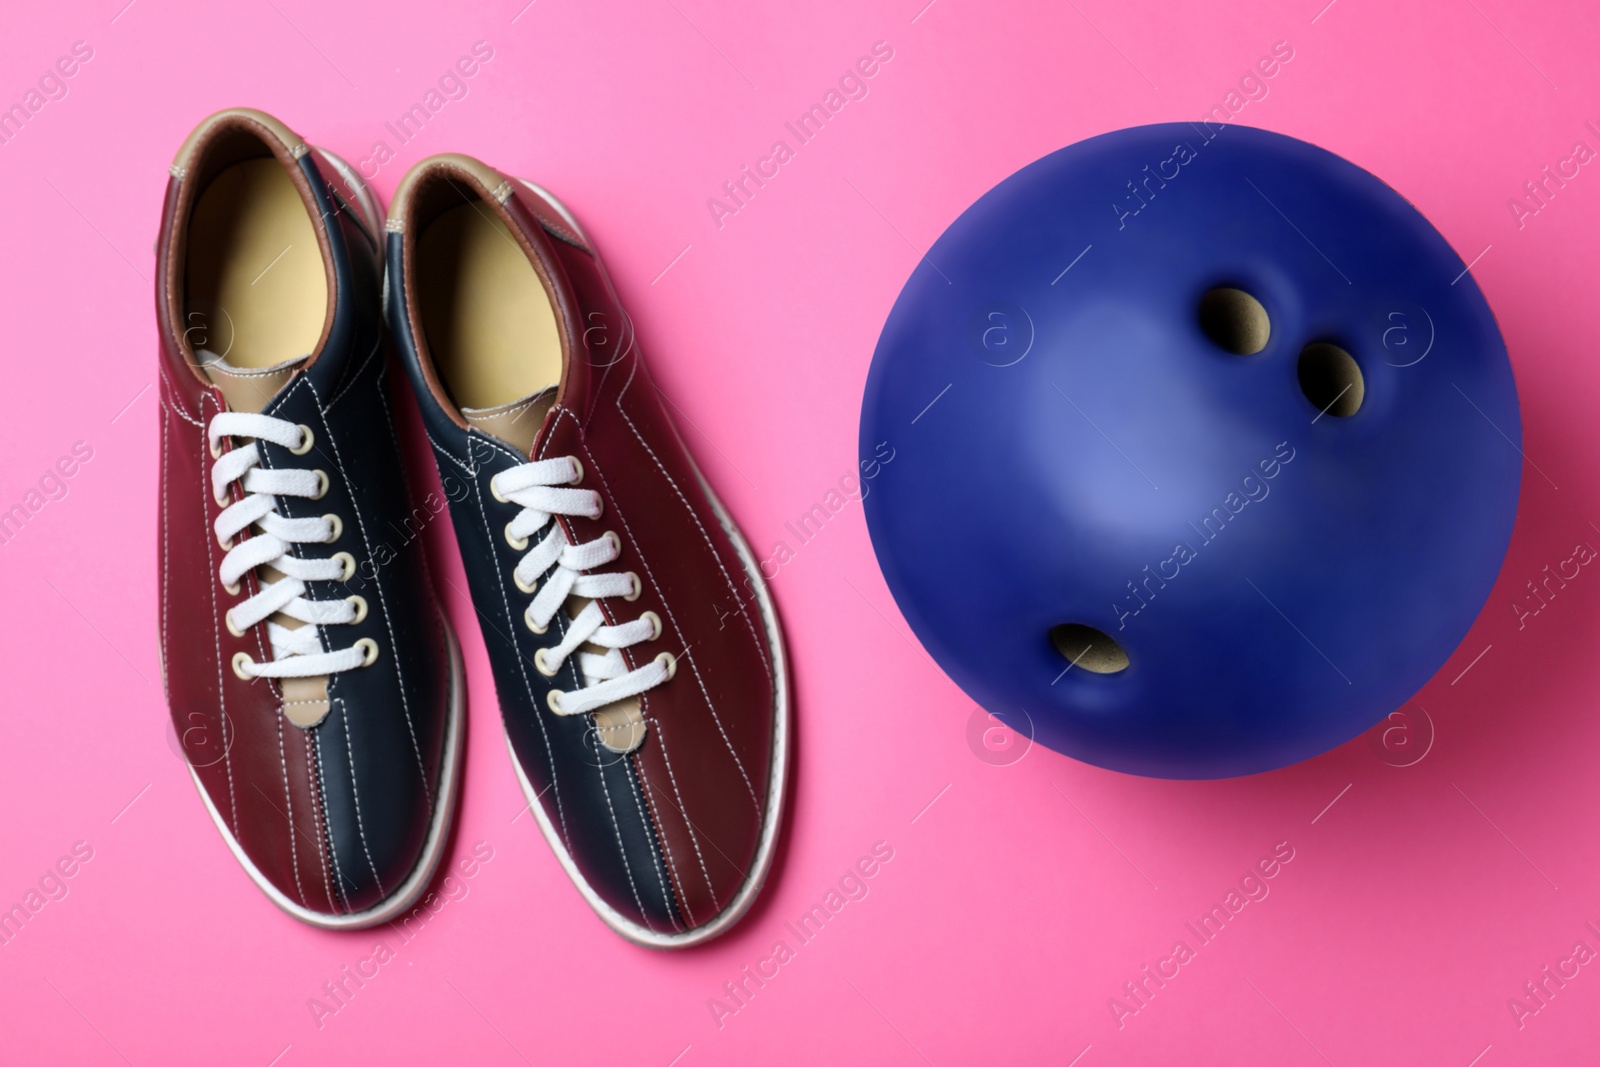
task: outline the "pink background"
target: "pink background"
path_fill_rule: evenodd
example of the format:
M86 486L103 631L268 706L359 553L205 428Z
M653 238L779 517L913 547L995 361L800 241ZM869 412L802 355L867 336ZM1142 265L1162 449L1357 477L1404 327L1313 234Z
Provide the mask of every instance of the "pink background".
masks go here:
M1600 467L1593 463L1600 177L1588 166L1520 229L1506 201L1581 139L1600 149L1600 25L1590 4L1468 0L1410 4L1320 0L999 6L958 0L719 6L707 0L349 5L261 0L214 9L157 0L14 6L0 42L0 103L18 99L79 39L94 56L0 153L6 240L0 283L8 385L0 395L0 511L20 501L78 440L94 455L0 552L0 907L19 902L77 841L94 856L0 953L0 1060L90 1063L850 1063L1518 1064L1592 1062L1600 1048L1600 966L1587 965L1520 1027L1507 1002L1600 928L1599 658L1600 580L1586 571L1519 630L1513 598L1581 541L1600 546ZM670 956L626 945L591 916L522 810L471 609L443 586L465 640L472 703L463 815L450 863L493 850L415 938L309 930L277 912L238 869L203 810L166 727L156 647L156 418L151 255L170 156L195 121L223 105L262 107L356 163L382 138L397 155L374 179L383 194L424 154L462 150L557 190L599 242L692 447L762 555L854 465L858 404L877 330L919 254L966 205L1014 169L1060 146L1122 125L1201 117L1280 39L1296 54L1237 120L1310 139L1372 169L1436 223L1474 270L1502 324L1521 389L1528 463L1511 555L1488 607L1460 649L1393 727L1276 774L1212 783L1158 782L1105 772L991 732L912 641L877 572L858 504L839 514L772 582L791 646L800 725L793 819L765 899L736 932L705 949ZM720 230L705 204L880 39L895 51L869 88ZM1286 840L1295 858L1237 918L1120 1028L1107 1000L1160 959L1251 865ZM895 857L813 942L800 947L786 928L880 840ZM385 128L480 39L495 56L409 145ZM796 957L719 1027L707 1001L784 938ZM382 939L396 956L321 1025L307 1002ZM443 522L428 531L439 573L464 588L454 544Z

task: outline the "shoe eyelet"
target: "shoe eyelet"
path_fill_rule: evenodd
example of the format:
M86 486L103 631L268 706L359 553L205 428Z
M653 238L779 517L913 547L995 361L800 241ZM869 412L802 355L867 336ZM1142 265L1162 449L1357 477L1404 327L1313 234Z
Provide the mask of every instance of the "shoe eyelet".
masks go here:
M655 657L655 662L664 662L667 669L667 679L669 680L673 678L676 672L676 658L670 653L664 652Z
M528 538L524 537L517 537L512 534L511 524L508 523L504 530L505 541L516 551L526 551L529 544Z
M220 534L217 534L217 542L219 546L224 552L231 551L235 544L233 538L224 539Z
M330 480L328 475L323 469L316 469L315 473L318 479L318 490L312 495L311 499L315 500L322 499L327 493L330 487Z
M336 542L341 538L343 531L343 525L342 520L337 514L329 513L321 517L332 525L332 532L324 543L331 543Z
M226 509L232 502L231 494L228 488L225 486L219 494L214 488L213 495L213 500L220 509Z
M538 625L531 614L532 604L524 611L524 622L528 629L533 633L542 635L548 631L548 625L542 626Z
M537 579L527 583L523 581L520 570L514 570L513 575L514 583L519 591L526 595L531 595L536 592L538 585Z
M578 485L583 481L585 474L585 470L583 464L576 456L568 457L574 466L575 470L574 476L569 480L567 484L572 485Z
M231 610L224 612L224 622L230 634L237 638L241 638L245 636L245 632L237 627L233 620Z
M299 456L309 453L314 445L314 436L312 430L304 424L300 424L298 427L302 434L302 443L300 447L287 449L291 454Z
M642 583L639 575L635 572L629 571L626 576L631 579L632 585L632 591L628 594L624 594L623 599L630 602L637 601L642 594Z
M614 558L620 557L622 549L622 541L619 535L608 529L604 534L604 538L612 544L615 552Z
M253 681L255 677L252 673L247 673L254 668L254 663L248 654L243 652L237 652L232 659L232 669L236 676L243 680Z
M355 618L350 621L350 625L362 623L366 618L368 613L368 604L364 597L356 595L346 598L347 602L351 603L354 608L356 613Z
M210 440L208 448L211 456L214 460L220 459L222 454L220 438L215 438Z
M362 650L363 654L362 666L371 666L378 658L379 649L376 641L371 638L360 638L353 647Z
M239 595L241 586L238 582L231 585L223 583L223 589L231 596L235 596Z
M552 712L558 715L562 715L566 714L560 703L560 699L562 695L561 691L552 689L547 693L547 705Z
M545 655L546 650L543 647L535 651L533 659L534 663L540 674L546 677L555 677L560 668L550 666Z
M490 478L489 487L491 495L497 502L504 503L512 502L500 491L497 481L497 475Z
M648 640L653 641L657 640L662 636L663 630L663 626L662 621L657 613L647 610L642 614L641 619L646 619L652 622L653 628L653 634Z
M342 551L335 554L330 558L342 562L343 571L340 577L334 580L344 583L350 580L354 575L356 567L355 559L350 553Z

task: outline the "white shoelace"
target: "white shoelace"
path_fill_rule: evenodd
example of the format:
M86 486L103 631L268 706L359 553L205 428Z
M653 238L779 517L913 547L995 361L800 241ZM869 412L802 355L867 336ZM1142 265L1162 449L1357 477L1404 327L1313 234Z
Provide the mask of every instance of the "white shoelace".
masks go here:
M219 504L226 503L229 486L241 479L245 498L227 505L213 524L219 542L227 551L219 570L223 585L233 591L246 574L259 567L270 567L284 576L273 582L262 581L259 591L230 609L225 618L231 632L239 635L266 619L273 660L257 662L242 654L235 658L235 670L243 677L313 677L333 674L371 663L377 654L377 644L368 638L338 651L324 651L321 626L358 622L366 616L366 602L360 597L331 600L308 600L303 595L308 581L347 581L354 569L354 558L343 552L326 559L303 559L293 555L293 544L336 542L343 528L337 515L291 519L277 513L276 497L322 498L328 487L325 471L261 468L257 440L269 441L299 455L311 451L312 437L309 428L262 414L227 412L216 415L208 426L208 439L216 461L212 470L212 491ZM250 438L250 443L217 455L221 437ZM306 625L291 628L269 620L279 612ZM254 526L251 537L235 542L237 535Z
M529 462L495 475L489 486L497 500L519 504L523 510L504 528L507 541L520 551L536 533L549 529L545 536L521 558L513 574L518 588L535 596L525 612L525 622L535 633L543 633L570 595L590 600L570 623L559 645L536 652L535 664L546 677L554 676L574 652L586 687L565 692L551 690L549 708L558 715L580 715L646 691L671 678L676 669L675 657L666 652L630 672L620 650L660 637L662 624L656 613L647 611L638 620L608 626L597 600L605 597L638 598L640 587L637 575L630 573L582 574L619 558L621 540L610 530L598 540L572 545L556 515L598 518L603 508L599 492L568 487L582 480L582 464L571 456ZM607 649L603 655L580 650L586 642ZM541 586L537 579L553 564L556 568Z

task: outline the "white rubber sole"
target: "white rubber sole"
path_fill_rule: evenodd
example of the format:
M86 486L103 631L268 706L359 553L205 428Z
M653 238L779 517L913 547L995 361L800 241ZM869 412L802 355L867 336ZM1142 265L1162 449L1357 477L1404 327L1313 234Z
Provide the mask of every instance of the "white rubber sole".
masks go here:
M506 741L515 773L541 831L562 866L589 905L610 928L632 942L656 949L681 949L704 943L726 932L746 914L761 891L772 864L784 815L790 746L790 699L785 647L774 607L754 554L686 448L684 452L723 529L732 542L754 590L771 659L774 681L772 764L764 819L757 853L739 891L711 922L680 933L663 933L629 919L606 902L583 877L545 811L534 788L524 772L507 734ZM556 209L586 244L593 245L567 207L539 185L523 180L525 185Z
M414 906L429 884L442 857L458 797L463 745L464 684L463 667L459 646L448 621L442 619L448 643L451 678L451 694L446 729L443 771L438 785L433 814L423 851L410 875L378 905L361 912L337 915L314 911L291 900L264 876L239 844L203 786L193 766L187 764L204 805L237 861L266 896L283 911L306 924L329 930L351 930L374 926L389 921Z

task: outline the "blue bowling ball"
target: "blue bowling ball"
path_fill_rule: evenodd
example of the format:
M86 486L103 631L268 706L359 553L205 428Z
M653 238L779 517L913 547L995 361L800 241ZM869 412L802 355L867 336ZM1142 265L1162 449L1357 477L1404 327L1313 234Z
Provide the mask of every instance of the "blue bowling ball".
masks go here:
M1014 173L964 211L913 270L884 324L865 388L859 441L864 459L895 449L864 502L872 543L891 592L922 644L957 684L987 711L1062 753L1106 768L1164 778L1217 778L1270 770L1316 755L1368 729L1409 699L1455 651L1491 591L1513 528L1521 474L1521 422L1512 371L1494 317L1464 262L1415 207L1373 175L1317 146L1255 128L1175 123L1119 130L1063 148Z

